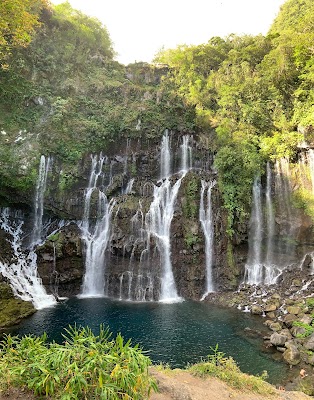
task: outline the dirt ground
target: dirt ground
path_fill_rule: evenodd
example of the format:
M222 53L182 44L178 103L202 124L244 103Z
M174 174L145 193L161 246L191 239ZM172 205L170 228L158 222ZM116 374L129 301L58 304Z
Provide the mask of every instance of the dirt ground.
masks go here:
M225 383L215 378L209 377L205 379L195 377L186 371L178 370L162 372L152 368L151 373L157 380L160 393L153 393L149 400L231 400L264 400L268 399L277 400L308 400L313 398L300 392L295 392L276 390L276 394L272 395L266 396L248 392L238 391L231 388Z

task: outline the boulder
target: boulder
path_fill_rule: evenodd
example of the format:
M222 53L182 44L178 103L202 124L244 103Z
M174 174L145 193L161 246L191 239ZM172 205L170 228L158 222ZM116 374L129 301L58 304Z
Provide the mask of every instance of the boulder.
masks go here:
M296 345L290 342L286 342L286 344L285 344L287 348L283 354L283 357L286 362L291 365L295 365L299 364L301 360L300 353Z
M275 332L270 336L270 340L271 344L277 347L278 346L280 347L285 345L285 343L290 339L285 335L281 334L277 332Z
M307 350L314 351L314 333L312 333L307 339L304 345L304 346Z
M301 311L301 307L297 306L288 306L287 308L287 312L290 314L296 315L300 314L302 310Z
M299 321L308 325L310 325L312 323L313 319L313 317L309 314L304 314L300 319L299 317Z
M265 308L264 309L265 312L272 312L276 310L277 310L277 305L273 303L271 304L266 304Z
M283 353L287 350L285 349L287 348L278 346L277 348L277 352L278 351L282 353Z
M269 324L269 327L271 330L276 332L281 330L282 328L282 326L280 322L271 322L273 323Z
M307 363L313 366L314 366L314 354L312 354L308 356Z
M292 326L291 330L290 330L293 336L296 337L301 337L306 333L306 329L304 327L298 326Z
M297 318L295 315L291 314L288 314L284 316L283 321L288 328L291 328L293 326L293 322L298 319Z
M262 315L263 311L262 307L261 306L257 304L253 304L251 308L251 313L255 315Z
M296 278L297 279L293 279L292 284L292 286L299 287L297 288L302 287L302 282L301 280Z

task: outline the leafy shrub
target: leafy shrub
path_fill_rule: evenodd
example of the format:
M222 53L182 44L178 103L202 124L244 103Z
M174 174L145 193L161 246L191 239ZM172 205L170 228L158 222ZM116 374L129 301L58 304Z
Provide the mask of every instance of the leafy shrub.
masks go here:
M149 393L152 389L156 390L155 382L148 376L148 367L151 362L149 358L143 354L138 345L131 347L130 341L125 342L119 333L114 340L108 330L101 326L98 337L94 335L90 328L78 327L70 327L64 331L64 344L47 343L47 334L37 337L31 335L20 338L7 335L1 344L0 379L2 386L9 385L23 387L27 386L36 395L53 396L49 398L65 400L77 399L142 399L147 398Z
M306 300L306 304L309 309L309 311L313 311L314 309L314 298L307 298Z

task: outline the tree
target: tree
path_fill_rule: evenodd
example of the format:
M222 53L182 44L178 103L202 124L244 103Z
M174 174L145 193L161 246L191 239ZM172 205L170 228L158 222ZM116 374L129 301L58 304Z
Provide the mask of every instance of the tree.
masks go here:
M8 58L13 48L21 46L24 47L30 43L32 35L39 24L39 14L42 8L48 6L48 0L1 0L0 5L0 65L3 69L8 67Z

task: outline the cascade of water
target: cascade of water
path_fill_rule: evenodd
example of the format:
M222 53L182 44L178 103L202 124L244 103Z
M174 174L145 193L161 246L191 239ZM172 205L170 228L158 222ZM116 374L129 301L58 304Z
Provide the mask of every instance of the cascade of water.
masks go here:
M291 204L290 200L291 190L289 179L291 175L289 164L288 160L284 158L276 161L275 166L276 175L275 184L276 197L278 198L280 210L287 216L287 221L290 222L292 213L291 208Z
M119 283L120 281L119 288L119 300L122 300L123 290L123 281L124 273L122 273L119 278Z
M253 189L253 204L250 222L249 243L249 247L248 260L245 266L245 282L251 284L261 284L263 280L262 255L262 249L261 251L262 241L263 218L262 209L261 186L260 178L256 178L254 182Z
M275 224L274 210L273 208L271 191L272 185L272 177L271 168L269 163L267 163L267 171L266 194L266 221L267 243L267 247L265 263L268 268L273 264L272 259L274 252L274 246Z
M309 160L309 154L304 152L302 152L299 154L298 161L298 176L301 182L302 186L302 187L306 188L307 187L308 177L308 169L310 161Z
M129 194L132 190L135 179L133 178L131 179L130 179L126 187L123 192L123 194Z
M170 141L168 131L167 129L164 135L163 135L161 147L160 164L160 168L161 170L160 175L160 179L166 178L170 176L171 174L171 160L170 145Z
M171 263L171 252L170 233L171 223L174 212L174 206L181 183L185 174L184 172L172 187L169 178L167 178L163 181L160 186L154 186L154 197L149 210L145 217L146 229L148 233L148 243L150 243L150 234L154 237L159 251L162 269L160 301L168 302L181 300L178 296Z
M309 149L308 154L308 160L309 164L310 172L312 187L312 192L314 192L314 151L313 149Z
M187 171L192 168L192 147L190 146L191 136L189 135L184 135L182 138L183 141L180 147L181 147L181 170L183 171Z
M22 247L23 228L24 221L20 218L17 220L10 215L10 210L7 208L1 210L0 219L0 228L11 236L11 240L9 240L13 253L15 261L11 263L5 262L0 262L0 271L3 276L8 279L14 294L23 300L27 301L31 301L36 309L40 309L54 305L56 301L53 295L48 295L37 273L37 255L32 249L28 252L23 252Z
M216 183L215 181L207 182L203 180L201 181L201 185L202 183L200 206L199 217L204 234L205 238L205 246L206 268L206 287L205 292L201 300L203 300L210 292L214 292L214 285L212 275L213 253L214 230L211 199L212 189ZM204 197L206 188L207 190L207 203L205 209L204 202Z
M41 242L42 236L42 224L44 199L44 195L46 187L48 173L50 166L51 161L50 157L47 157L47 161L43 154L40 159L39 171L38 172L38 177L36 185L36 189L34 203L34 217L33 230L30 247L33 247Z
M107 198L104 192L97 188L97 182L102 173L104 158L101 154L100 157L92 156L92 164L89 182L85 195L85 201L83 219L81 224L82 238L85 245L85 272L82 289L81 297L91 297L104 296L105 278L105 252L107 248L110 236L110 221L114 205L114 201L108 202ZM91 224L90 220L91 206L91 198L94 191L98 191L97 211L96 222Z

